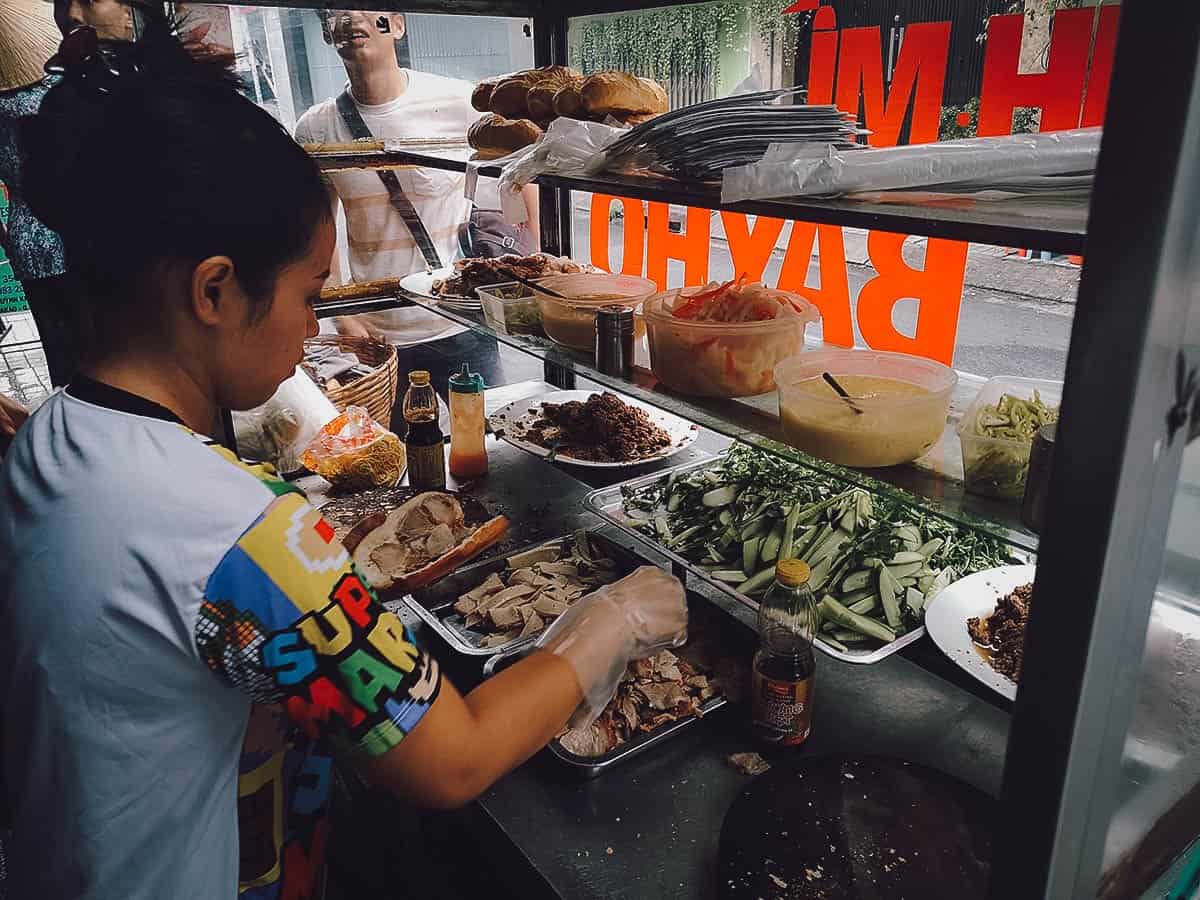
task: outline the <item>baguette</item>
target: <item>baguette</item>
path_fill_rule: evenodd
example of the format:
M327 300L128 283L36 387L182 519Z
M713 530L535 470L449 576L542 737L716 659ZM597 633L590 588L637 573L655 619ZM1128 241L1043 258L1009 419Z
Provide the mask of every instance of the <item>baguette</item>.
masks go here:
M382 152L385 148L385 142L381 139L364 140L349 142L339 142L305 143L301 145L304 150L311 154L326 154L356 152Z
M527 119L508 119L495 113L488 113L470 126L467 136L468 144L479 153L481 158L496 158L507 155L536 141L543 135L542 129L535 123Z
M613 118L625 125L632 127L643 124L658 117L662 113L639 113L635 114L612 114Z
M471 104L474 109L480 112L489 112L491 95L497 85L500 81L509 76L497 76L480 81L473 90L471 98Z
M560 90L570 87L577 89L583 82L583 76L573 71L567 71L541 80L528 91L527 104L530 119L541 122L548 122L557 115L554 104L556 95Z
M568 86L559 90L555 95L553 101L553 108L556 116L571 118L584 118L584 113L580 88L582 81L579 85Z
M529 118L528 95L531 89L543 83L549 83L556 79L562 79L575 73L567 66L547 66L517 73L499 82L491 93L489 105L490 111L511 119Z
M584 114L590 117L610 115L640 115L665 113L669 107L669 101L664 88L655 81L622 72L604 72L590 76L583 81L580 92Z
M359 299L384 295L398 292L400 288L400 277L391 277L372 281L346 284L336 287L322 289L320 296L321 303Z

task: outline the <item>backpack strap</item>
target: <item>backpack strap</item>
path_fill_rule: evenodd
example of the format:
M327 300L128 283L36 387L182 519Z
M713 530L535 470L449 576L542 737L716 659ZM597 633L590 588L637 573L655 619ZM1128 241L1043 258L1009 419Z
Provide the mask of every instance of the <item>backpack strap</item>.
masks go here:
M414 206L405 193L395 172L391 170L378 170L377 174L389 194L391 204L400 216L413 237L429 268L434 269L441 268L443 264L436 248ZM349 91L345 90L337 97L336 104L341 117L355 140L370 139L374 137L362 117Z

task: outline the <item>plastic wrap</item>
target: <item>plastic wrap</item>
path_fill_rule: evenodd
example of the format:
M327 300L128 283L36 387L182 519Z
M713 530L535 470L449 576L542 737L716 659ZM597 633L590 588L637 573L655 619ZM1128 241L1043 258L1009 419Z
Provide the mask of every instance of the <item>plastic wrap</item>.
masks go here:
M342 490L358 490L394 486L403 474L405 467L405 448L396 435L376 423L363 407L351 406L326 425L314 436L301 457L304 465Z
M563 657L575 669L583 694L583 701L571 720L571 727L583 727L595 720L615 695L618 685L630 662L650 656L665 648L681 646L687 640L687 608L684 590L679 580L652 566L642 566L629 575L580 599L556 620L538 639L536 646Z
M1017 186L1024 180L1035 180L1041 176L1072 175L1094 171L1099 150L1101 129L1091 128L1038 134L1027 134L957 140L886 148L840 150L828 145L774 143L759 162L725 169L722 181L722 201L728 203L754 199L805 196L828 197L865 192L966 185L979 192L992 187Z
M245 458L272 463L281 473L290 473L301 469L300 457L304 449L322 427L338 415L337 409L307 374L297 367L294 375L282 383L271 400L256 409L232 413L239 454Z
M606 124L561 117L552 122L540 140L500 161L504 170L499 180L501 204L505 219L511 222L525 221L526 214L520 192L528 184L542 174L575 175L589 174L598 161L603 162L602 149L628 130Z

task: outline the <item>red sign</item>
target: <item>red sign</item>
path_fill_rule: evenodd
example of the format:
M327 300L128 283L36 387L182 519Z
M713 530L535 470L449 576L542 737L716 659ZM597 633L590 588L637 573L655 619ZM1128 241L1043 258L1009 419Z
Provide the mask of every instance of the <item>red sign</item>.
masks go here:
M870 232L866 250L877 274L861 288L856 309L851 305L842 228L793 221L777 286L801 293L821 309L825 342L841 346L853 346L855 322L866 344L952 363L967 256L967 243L929 237L922 268L911 267L901 255L905 234ZM857 114L861 104L871 146L895 146L908 109L912 109L910 135L913 142L936 142L949 56L951 22L918 23L907 26L889 90L885 90L880 27L837 29L834 9L821 7L814 16L808 84L808 103L832 103ZM1050 131L1102 124L1113 62L1120 7L1061 10L1053 20L1046 73L1023 74L1018 71L1023 15L994 16L989 18L977 131L981 137L1011 133L1014 110L1022 106L1042 109L1041 130ZM645 275L665 290L669 259L683 262L686 286L708 281L711 212L689 208L682 233L669 230L667 204L594 194L590 222L592 263L611 270L609 215L613 202L622 204L624 229L621 272ZM722 211L721 218L736 274L759 280L787 223L783 220ZM905 298L918 300L917 329L912 338L898 332L891 322L894 305ZM820 286L812 287L805 282L815 246L819 262ZM787 12L816 8L816 0L798 0Z

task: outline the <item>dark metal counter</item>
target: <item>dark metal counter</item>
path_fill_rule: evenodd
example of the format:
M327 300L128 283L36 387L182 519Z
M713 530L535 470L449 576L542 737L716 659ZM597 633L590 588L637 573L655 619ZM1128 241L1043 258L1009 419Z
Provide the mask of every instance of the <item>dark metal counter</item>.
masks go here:
M455 816L455 827L465 831L473 852L469 856L490 867L504 883L497 896L584 898L709 898L717 896L716 869L719 831L727 809L749 780L726 761L730 753L759 749L748 732L745 707L733 703L679 738L587 782L556 767L554 760L541 754L500 781L471 808ZM1001 705L954 684L898 654L871 666L845 664L819 654L813 735L799 753L854 752L892 755L940 769L994 795L999 792L1009 720ZM593 470L550 464L489 437L490 476L462 489L513 519L516 543L526 543L599 521L582 509L582 499L592 487L626 479L651 469ZM480 678L480 663L456 657L412 615L403 618L461 688L470 689ZM716 595L705 595L729 613L731 630L753 626L752 612ZM719 450L724 441L714 436L703 439L666 465L673 465ZM594 484L585 484L579 477L605 472ZM958 681L957 672L946 662L946 675ZM941 657L933 647L930 659Z

